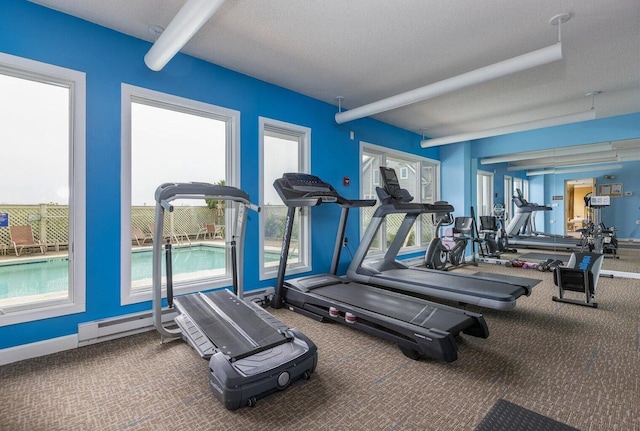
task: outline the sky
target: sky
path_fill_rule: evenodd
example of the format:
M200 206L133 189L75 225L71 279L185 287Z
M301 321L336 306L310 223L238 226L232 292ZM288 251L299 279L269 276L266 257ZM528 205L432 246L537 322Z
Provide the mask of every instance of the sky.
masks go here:
M0 172L2 172L2 186L0 190L0 203L22 204L55 203L68 204L69 144L69 92L67 88L50 85L45 85L32 81L15 78L0 74Z
M0 203L21 204L57 203L63 205L68 204L69 188L69 90L63 87L0 74L0 169L3 185L0 192ZM157 187L164 182L186 182L193 181L215 183L225 179L225 141L226 125L223 120L166 109L139 103L132 103L131 189L132 205L155 205L154 196ZM285 171L297 171L297 142L266 136L265 141L265 203L280 204L281 200L271 185ZM252 202L258 203L258 196L251 196Z
M161 184L167 182L206 182L215 184L225 179L225 125L223 121L150 106L134 102L132 106L132 205L155 205L154 196L156 188Z

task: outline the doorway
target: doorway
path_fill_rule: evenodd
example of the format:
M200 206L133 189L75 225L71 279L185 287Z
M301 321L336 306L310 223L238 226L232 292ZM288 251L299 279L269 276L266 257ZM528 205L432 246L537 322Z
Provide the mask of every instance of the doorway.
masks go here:
M595 178L584 178L586 179L568 180L565 181L565 231L566 235L579 237L580 235L577 230L583 228L587 223L589 219L588 209L585 202L585 197L590 196L595 192Z

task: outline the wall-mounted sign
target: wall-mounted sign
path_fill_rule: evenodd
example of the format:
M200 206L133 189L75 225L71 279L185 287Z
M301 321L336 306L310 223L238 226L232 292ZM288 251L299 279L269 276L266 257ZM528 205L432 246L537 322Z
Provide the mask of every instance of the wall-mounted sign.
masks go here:
M561 195L554 195L552 198L552 200L563 200L563 196Z
M0 212L0 227L8 227L9 223L9 214Z
M622 183L614 183L610 184L602 184L598 185L598 196L607 196L618 197L622 196L623 190Z

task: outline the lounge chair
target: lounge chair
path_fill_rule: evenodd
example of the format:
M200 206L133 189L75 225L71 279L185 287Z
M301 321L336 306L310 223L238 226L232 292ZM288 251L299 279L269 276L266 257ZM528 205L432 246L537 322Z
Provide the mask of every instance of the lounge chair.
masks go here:
M47 245L40 242L35 241L32 229L30 225L25 225L21 226L9 226L11 242L17 257L19 256L24 248L39 248L42 254L46 253Z
M172 241L180 245L184 243L180 240L186 240L191 246L191 242L187 233L184 232L177 234L174 231L170 234L164 230L163 234L162 243L167 238L171 238ZM152 240L155 232L155 224L148 224L151 235Z
M133 240L135 240L138 246L143 245L144 245L147 240L151 240L152 239L152 235L148 235L143 232L140 228L132 227L131 232L132 241Z
M208 223L204 226L206 226L206 232L204 235L205 240L208 236L211 239L224 239L223 230L223 226L214 224L215 223Z

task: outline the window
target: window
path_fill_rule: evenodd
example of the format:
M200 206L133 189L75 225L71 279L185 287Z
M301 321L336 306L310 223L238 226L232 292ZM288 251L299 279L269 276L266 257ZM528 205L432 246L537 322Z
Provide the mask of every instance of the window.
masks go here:
M238 185L239 123L239 112L199 102L124 84L122 84L122 96L121 283L121 303L128 304L151 299L152 242L170 239L173 245L173 277L175 294L183 294L207 288L223 287L231 284L230 254L225 245L225 235L232 223L232 217L227 210L225 202L217 201L179 200L173 201L174 211L165 213L163 238L155 238L155 191L160 184L168 182L204 182L216 184Z
M8 254L16 252L11 246L11 235L19 235L18 230L25 232L29 240L34 239L39 245L24 248L12 263L0 265L0 326L76 313L85 311L85 74L80 72L0 53L0 152L0 158L3 162L3 189L0 204L0 245L7 244L1 251Z
M482 171L477 171L477 216L488 216L492 214L493 208L493 181L494 177L493 173Z
M409 179L409 169L405 166L401 166L399 170L400 170L400 179L404 179L405 180Z
M273 186L274 181L286 172L309 172L309 162L311 130L308 128L260 117L259 121L260 135L260 204L261 208L260 219L260 250L260 279L276 278L287 210ZM295 221L288 258L287 274L301 273L310 270L310 212L308 208L301 208L296 211Z
M370 144L361 143L361 189L360 194L364 200L372 196L377 197L376 189L380 166L386 166L394 169L398 172L401 187L407 189L416 202L433 203L438 199L438 189L437 184L439 173L439 162L409 154ZM425 248L433 237L434 231L431 215L422 215L407 238L404 250L409 251L413 248ZM384 252L395 236L403 218L402 214L394 214L386 217L385 222L372 243L369 253ZM360 212L361 216L362 235L363 235L378 205L371 207L362 208Z

